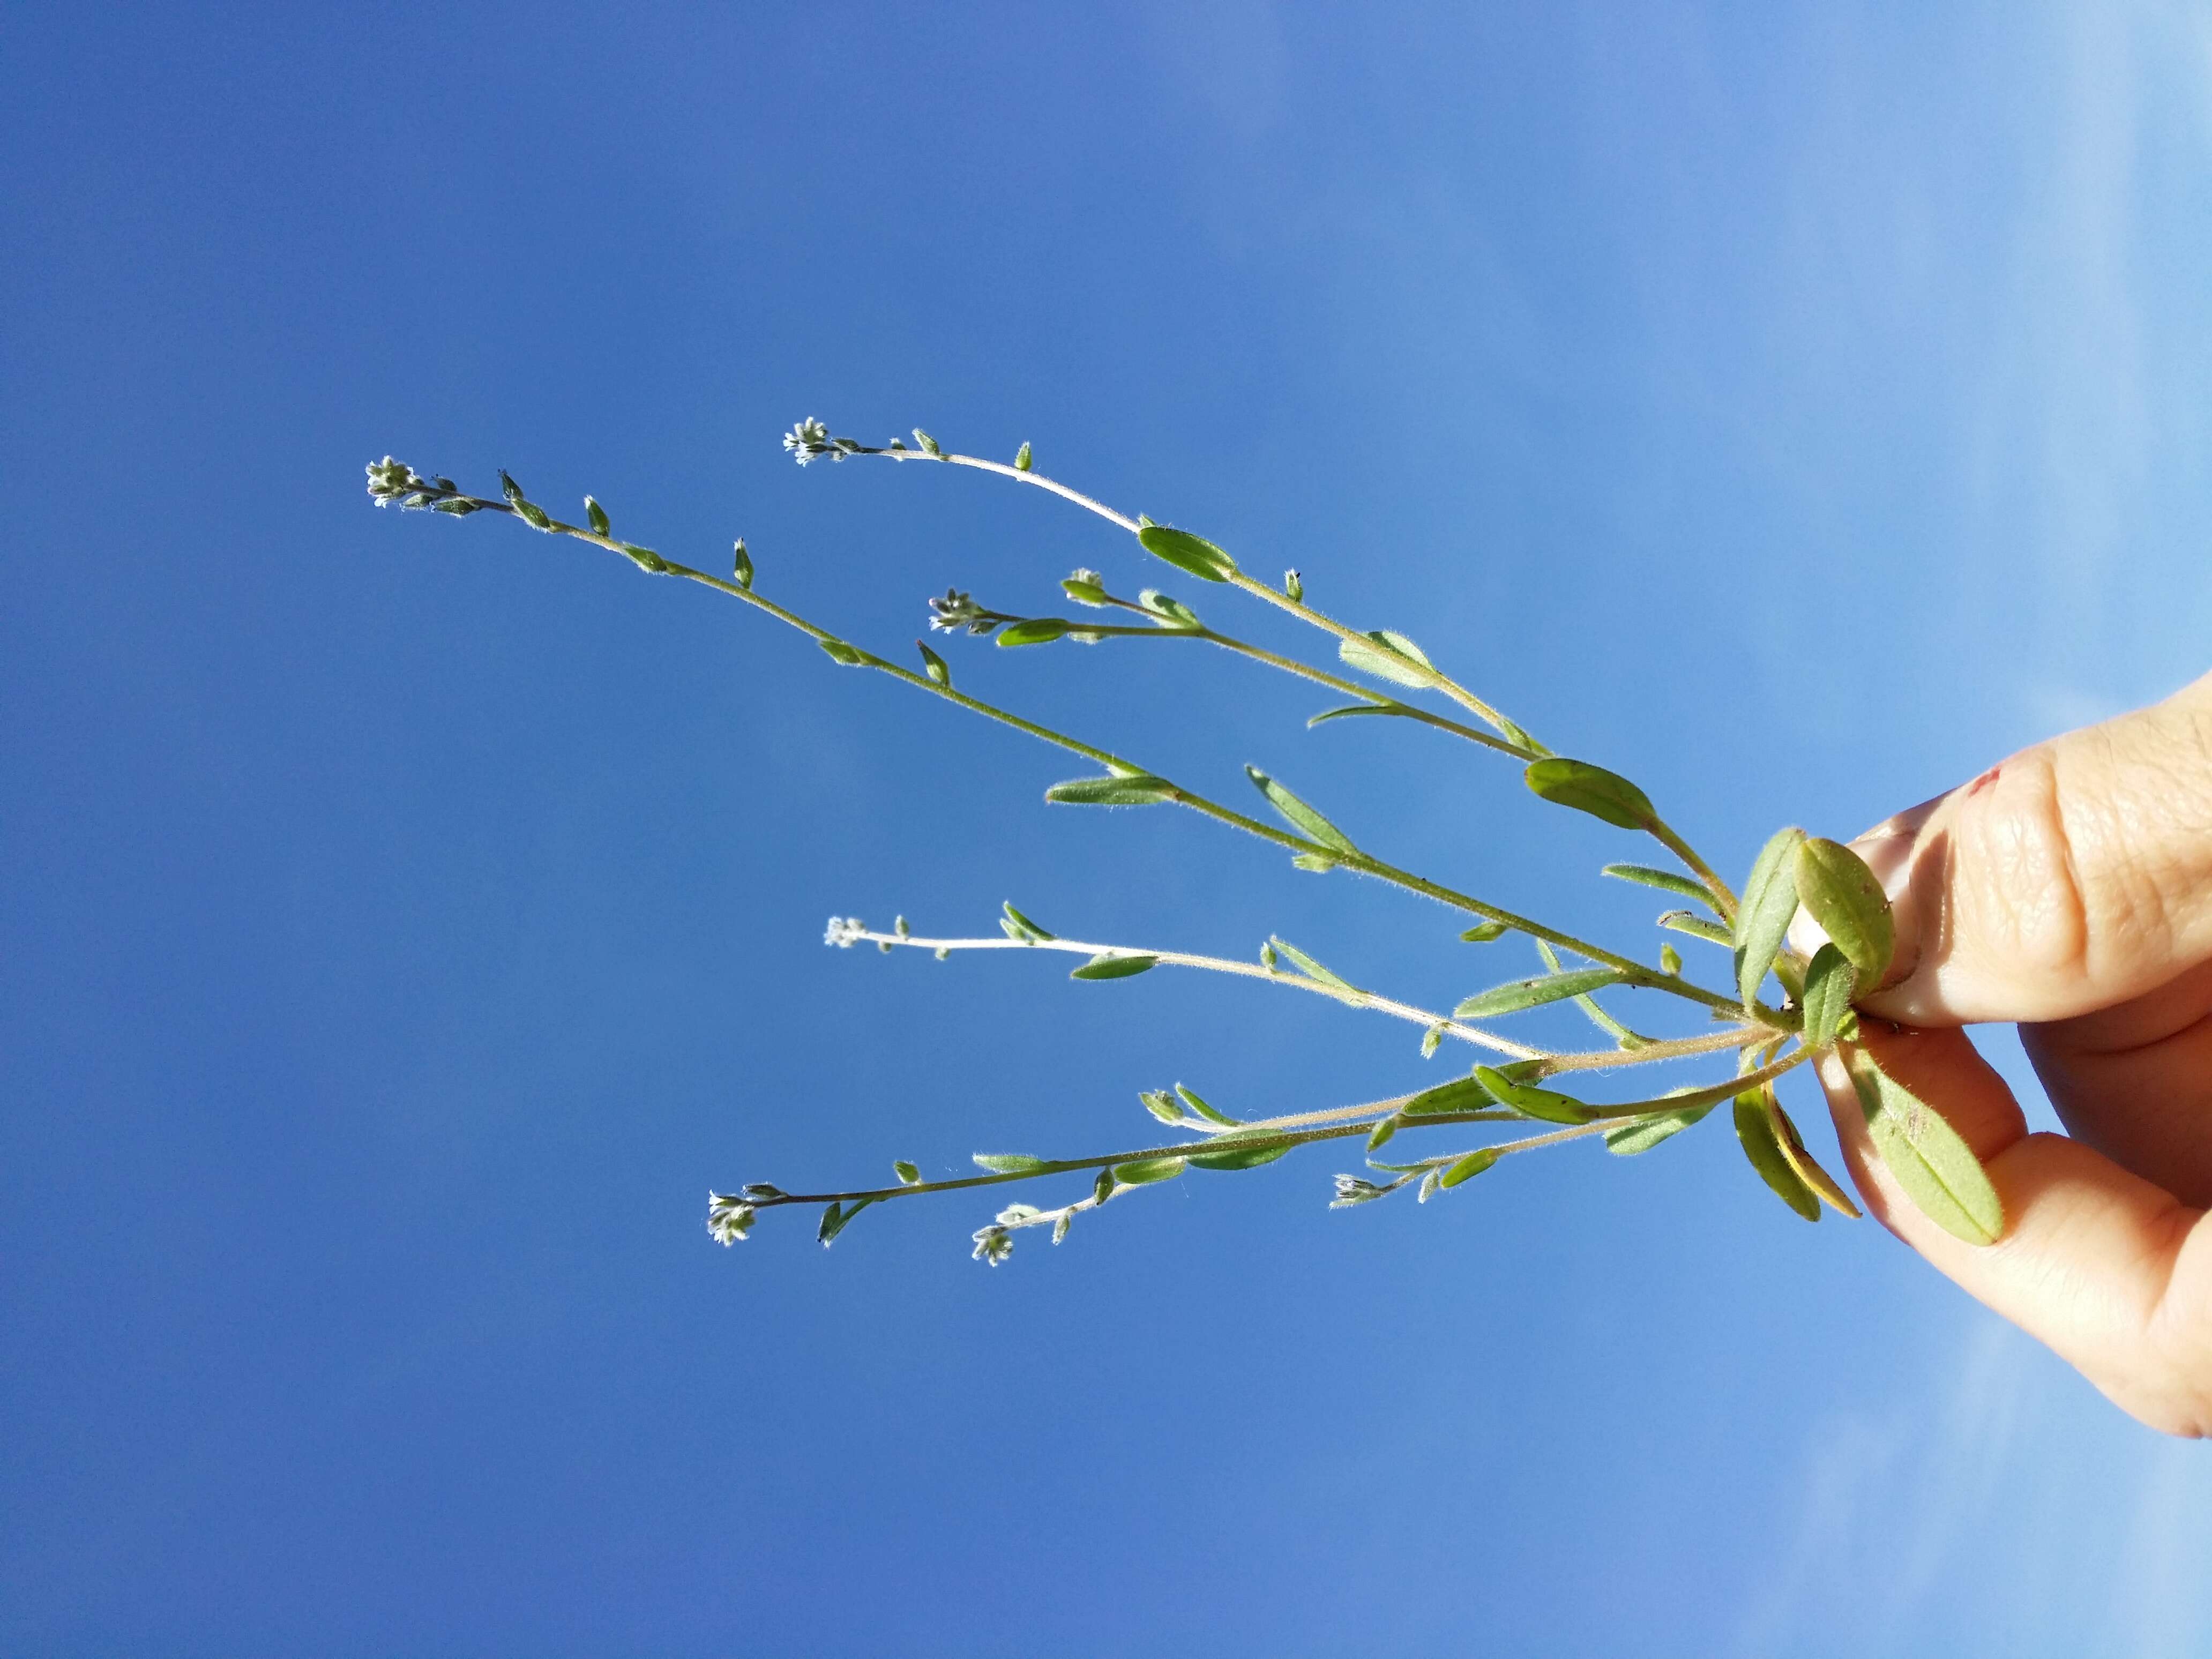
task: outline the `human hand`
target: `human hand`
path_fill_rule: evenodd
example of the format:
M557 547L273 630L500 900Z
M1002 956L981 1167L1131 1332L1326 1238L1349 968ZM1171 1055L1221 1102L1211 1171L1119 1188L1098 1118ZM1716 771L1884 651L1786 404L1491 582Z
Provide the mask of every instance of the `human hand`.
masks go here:
M1898 948L1881 988L1860 1000L1865 1040L1884 1069L1942 1112L1980 1157L2004 1203L2008 1226L1996 1244L1977 1248L1949 1235L1914 1208L1875 1155L1851 1082L1832 1054L1820 1069L1850 1170L1872 1213L1942 1273L2070 1361L2110 1398L2146 1424L2177 1436L2212 1436L2212 674L2160 704L2027 749L1962 787L1881 823L1853 843L1891 894ZM2021 1108L1959 1027L1983 1021L2018 1021L2024 1046L2070 1136L2027 1133Z

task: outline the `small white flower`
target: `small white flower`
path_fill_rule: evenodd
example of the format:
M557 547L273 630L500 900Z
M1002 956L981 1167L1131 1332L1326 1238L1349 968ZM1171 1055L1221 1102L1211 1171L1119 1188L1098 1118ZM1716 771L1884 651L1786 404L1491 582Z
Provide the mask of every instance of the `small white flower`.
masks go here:
M866 934L866 924L860 918L842 918L833 915L829 921L824 936L824 944L847 949Z
M739 1195L717 1194L711 1191L708 1224L710 1237L726 1247L746 1237L756 1216L756 1209Z
M800 421L783 440L784 447L802 466L823 454L837 454L830 442L827 428L811 416Z

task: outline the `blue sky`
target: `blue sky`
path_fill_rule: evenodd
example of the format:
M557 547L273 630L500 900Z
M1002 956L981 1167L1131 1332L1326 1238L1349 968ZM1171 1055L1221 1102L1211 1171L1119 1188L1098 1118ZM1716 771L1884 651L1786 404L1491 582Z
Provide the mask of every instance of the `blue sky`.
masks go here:
M708 1187L878 1178L895 1156L950 1174L976 1148L1074 1152L1142 1138L1136 1091L1181 1078L1237 1110L1310 1110L1432 1080L1403 1029L1225 981L1072 985L1048 963L823 951L830 913L980 932L1007 897L1057 931L1243 955L1275 931L1360 981L1437 1004L1504 976L1441 912L1340 876L1316 879L1188 816L1046 809L1068 761L865 675L726 602L511 526L374 513L360 469L386 451L483 487L503 465L558 512L592 491L638 539L710 567L744 533L768 592L889 652L948 582L1030 611L1079 563L1147 581L1125 538L1036 493L935 470L789 465L775 439L805 414L876 441L914 424L1201 532L1361 624L1400 626L1556 745L1632 771L1730 870L1784 821L1844 835L2044 733L2159 696L2202 672L2212 624L2212 17L2200 6L1270 7L1184 9L27 8L10 17L1 414L11 520L0 608L0 1644L20 1653L883 1652L2201 1654L2212 1641L2212 1462L2141 1430L1867 1224L1804 1227L1755 1184L1718 1121L1637 1163L1583 1146L1510 1164L1440 1203L1328 1212L1329 1154L1142 1193L991 1273L966 1258L987 1206L942 1199L871 1211L826 1255L788 1214L726 1253L701 1227ZM1535 804L1506 769L1364 721L1303 730L1321 701L1224 659L952 645L961 683L1231 793L1255 761L1401 861L1640 949L1653 907L1593 874L1624 838ZM1209 594L1208 619L1304 643Z

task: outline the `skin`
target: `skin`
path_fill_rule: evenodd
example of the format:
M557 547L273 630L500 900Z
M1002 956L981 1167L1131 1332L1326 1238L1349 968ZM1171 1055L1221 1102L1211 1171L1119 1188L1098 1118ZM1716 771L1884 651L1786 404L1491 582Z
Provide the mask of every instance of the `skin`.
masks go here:
M1867 1040L1885 1068L1944 1114L1982 1158L2006 1207L2007 1230L1994 1246L1967 1246L1926 1220L1896 1187L1872 1149L1850 1083L1831 1056L1821 1073L1848 1164L1870 1212L1940 1271L2064 1357L2117 1404L2151 1427L2181 1437L2212 1436L2212 674L2159 705L2031 747L1960 787L1884 822L1852 843L1890 891L1898 926L1898 951L1880 989L1860 1000ZM2024 1045L2069 1134L2028 1133L2020 1105L1960 1028L1984 1020L2018 1022Z

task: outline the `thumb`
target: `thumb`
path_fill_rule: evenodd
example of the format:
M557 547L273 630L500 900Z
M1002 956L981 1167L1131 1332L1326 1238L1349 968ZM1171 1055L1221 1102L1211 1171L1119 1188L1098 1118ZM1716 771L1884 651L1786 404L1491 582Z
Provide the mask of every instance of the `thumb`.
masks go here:
M1959 788L1875 827L1851 844L1882 881L1894 908L1898 943L1887 983L1861 1005L1894 1021L1923 1027L1986 1021L2049 1021L2094 1012L2148 991L2212 957L2212 674L2157 705L2030 747Z

